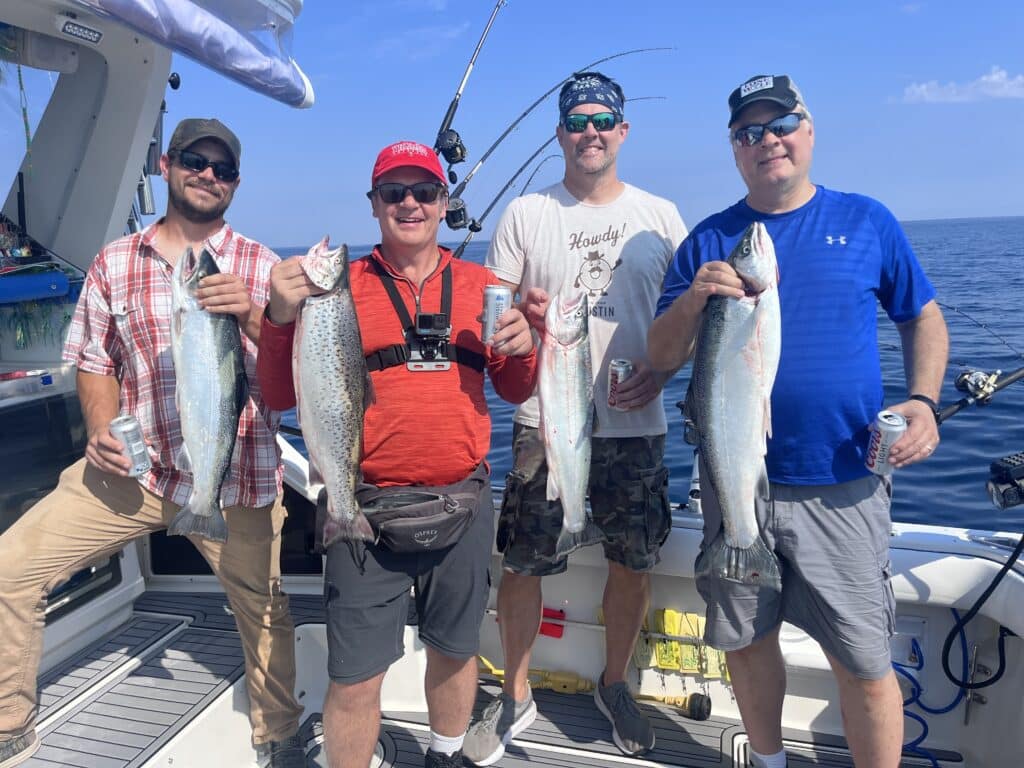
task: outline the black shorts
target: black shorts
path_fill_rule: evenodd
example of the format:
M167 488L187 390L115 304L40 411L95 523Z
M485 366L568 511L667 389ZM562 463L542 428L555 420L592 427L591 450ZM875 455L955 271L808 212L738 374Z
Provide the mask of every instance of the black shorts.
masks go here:
M446 549L421 553L395 553L378 546L337 542L328 549L323 586L327 620L328 672L334 682L351 685L372 678L401 658L404 652L403 635L409 613L410 594L414 595L419 637L423 643L449 657L464 659L476 654L479 647L479 632L489 596L489 567L494 530L494 509L489 480L482 485L477 515L456 544Z

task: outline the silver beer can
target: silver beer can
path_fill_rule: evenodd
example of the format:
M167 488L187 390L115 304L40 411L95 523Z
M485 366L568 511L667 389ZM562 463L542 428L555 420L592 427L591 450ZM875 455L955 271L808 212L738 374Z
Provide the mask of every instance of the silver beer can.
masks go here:
M627 359L612 359L609 365L609 371L608 380L609 384L608 403L609 407L619 411L627 411L627 408L618 407L616 397L618 384L632 376L634 370L631 361Z
M487 285L484 290L483 313L481 339L486 345L495 332L498 318L512 306L512 292L508 287L497 285Z
M152 466L139 420L134 415L123 415L116 418L110 423L109 430L112 435L122 442L123 446L122 453L133 464L127 475L136 477L150 470Z
M872 472L879 475L889 475L894 467L888 462L891 448L907 428L907 419L903 416L888 410L880 411L872 428L864 465Z

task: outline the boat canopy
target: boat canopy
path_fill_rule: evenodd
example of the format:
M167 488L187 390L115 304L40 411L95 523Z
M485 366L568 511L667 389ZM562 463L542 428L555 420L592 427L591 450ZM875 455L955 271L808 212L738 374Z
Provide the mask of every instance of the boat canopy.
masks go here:
M79 5L99 15L114 19L161 45L186 56L260 93L294 107L310 107L314 100L313 86L290 54L293 24L302 7L302 0L73 0Z

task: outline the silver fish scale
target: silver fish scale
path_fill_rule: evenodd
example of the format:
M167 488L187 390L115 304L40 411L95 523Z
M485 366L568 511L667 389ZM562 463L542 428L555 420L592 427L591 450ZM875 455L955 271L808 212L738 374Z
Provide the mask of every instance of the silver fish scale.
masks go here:
M172 354L175 366L177 406L183 440L188 456L193 486L189 500L169 528L169 533L182 534L196 532L206 535L205 527L211 524L200 521L188 522L188 513L202 518L221 517L220 489L229 471L237 435L238 423L247 395L244 355L237 321L233 315L212 313L202 309L194 295L199 276L218 272L211 255L203 250L194 274L188 281L183 278L184 269L191 256L187 253L176 265L172 278ZM215 528L224 529L219 519L213 523Z
M546 321L548 328L541 341L538 364L538 389L541 417L541 428L548 471L548 500L560 499L563 510L563 528L570 533L582 532L586 523L586 498L591 456L591 437L593 416L591 355L586 325L587 302L584 295L581 300L585 323L576 339L559 341L556 336L561 335L561 322L555 310L559 297L552 298Z
M361 513L353 495L359 475L365 393L367 375L355 309L346 279L341 278L332 292L319 297L307 298L300 310L293 349L293 372L298 405L298 416L311 463L327 488L329 516L349 527L360 525Z

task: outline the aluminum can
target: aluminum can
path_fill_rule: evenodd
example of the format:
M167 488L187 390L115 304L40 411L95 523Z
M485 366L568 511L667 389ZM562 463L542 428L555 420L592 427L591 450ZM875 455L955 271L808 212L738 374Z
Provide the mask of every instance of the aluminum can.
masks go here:
M483 315L481 335L482 341L486 344L495 332L498 318L512 306L512 292L508 287L497 285L487 285L484 290Z
M872 428L865 461L865 466L872 472L879 475L889 475L894 467L888 461L891 448L908 427L906 417L888 410L880 411Z
M608 405L612 408L619 411L625 411L629 409L619 407L616 402L617 385L631 376L634 372L632 362L626 359L612 359L609 365L609 373L608 377L609 383Z
M123 455L133 463L127 475L134 477L138 476L150 470L152 466L139 421L134 415L123 415L116 418L110 423L109 432L123 443Z

